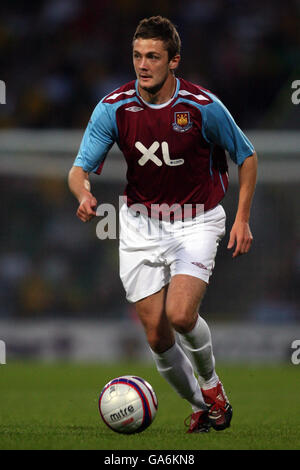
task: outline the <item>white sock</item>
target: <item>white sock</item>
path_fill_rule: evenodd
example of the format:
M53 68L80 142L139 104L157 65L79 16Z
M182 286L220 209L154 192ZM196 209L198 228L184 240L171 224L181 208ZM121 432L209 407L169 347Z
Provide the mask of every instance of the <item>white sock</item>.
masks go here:
M217 385L219 379L215 371L215 359L213 353L212 343L210 330L204 319L199 315L195 326L193 330L186 334L179 334L180 341L184 350L186 351L191 360L198 375L198 379L202 389L208 389Z
M194 371L191 363L179 345L176 342L170 349L160 354L156 353L151 350L158 371L167 381L180 396L190 402L194 411L202 409L206 409L206 407L199 384L194 374Z

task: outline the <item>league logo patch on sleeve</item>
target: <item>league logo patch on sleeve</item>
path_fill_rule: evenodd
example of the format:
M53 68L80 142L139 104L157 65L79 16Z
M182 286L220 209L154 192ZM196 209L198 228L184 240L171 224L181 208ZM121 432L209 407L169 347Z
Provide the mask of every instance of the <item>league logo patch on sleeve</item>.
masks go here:
M188 112L175 112L174 115L174 121L172 125L174 130L177 132L185 132L189 130L192 126L192 122L190 120L190 113Z

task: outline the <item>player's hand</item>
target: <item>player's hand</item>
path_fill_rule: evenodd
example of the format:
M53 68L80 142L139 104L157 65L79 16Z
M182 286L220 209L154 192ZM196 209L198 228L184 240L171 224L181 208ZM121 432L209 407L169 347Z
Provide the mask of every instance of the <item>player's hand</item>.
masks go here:
M232 227L230 234L229 242L227 246L229 250L233 248L235 249L232 255L233 258L249 252L253 239L253 237L248 223L246 222L235 221Z
M97 202L96 198L90 193L89 194L83 197L77 210L76 214L82 222L87 222L89 221L96 216L96 212Z

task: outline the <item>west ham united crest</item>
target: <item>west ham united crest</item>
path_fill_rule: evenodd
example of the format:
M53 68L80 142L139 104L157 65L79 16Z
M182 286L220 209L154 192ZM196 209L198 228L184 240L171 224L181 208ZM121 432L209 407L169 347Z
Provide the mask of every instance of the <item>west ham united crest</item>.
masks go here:
M192 126L192 122L190 120L190 113L188 112L175 112L174 115L174 121L172 125L174 130L178 132L185 132L189 130Z

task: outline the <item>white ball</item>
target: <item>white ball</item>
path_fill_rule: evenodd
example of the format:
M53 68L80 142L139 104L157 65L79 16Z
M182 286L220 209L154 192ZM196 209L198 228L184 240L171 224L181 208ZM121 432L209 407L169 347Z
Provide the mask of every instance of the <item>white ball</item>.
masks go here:
M156 395L151 385L141 377L126 375L114 379L105 385L99 397L99 408L100 414L105 424L111 429L116 432L128 434L140 432L144 431L153 421L156 415L158 404Z

